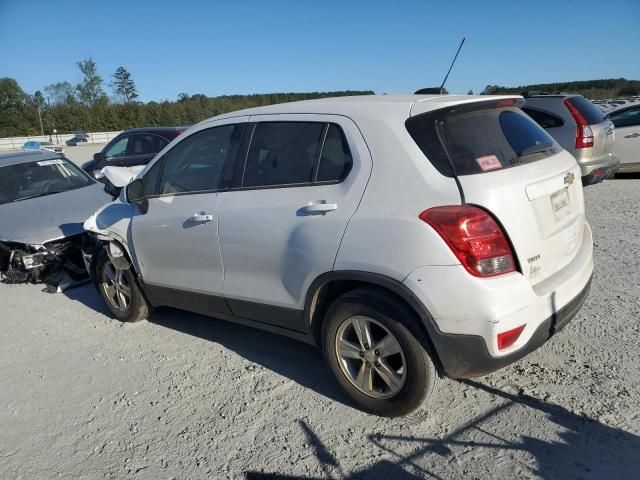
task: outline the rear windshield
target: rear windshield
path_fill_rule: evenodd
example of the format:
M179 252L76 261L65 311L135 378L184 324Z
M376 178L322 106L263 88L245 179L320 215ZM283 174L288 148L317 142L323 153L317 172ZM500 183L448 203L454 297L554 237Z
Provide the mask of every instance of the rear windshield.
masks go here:
M592 103L588 100L581 96L577 96L575 97L571 97L566 100L577 109L579 113L583 116L589 125L597 124L605 121L605 114Z
M464 111L455 110L431 112L407 119L406 127L413 139L432 164L445 176L468 175L515 167L546 158L560 151L560 147L546 132L518 108L481 108L476 110Z
M94 183L89 177L73 164L65 159L57 158L47 160L9 165L0 167L0 204L9 203L54 194L87 186Z

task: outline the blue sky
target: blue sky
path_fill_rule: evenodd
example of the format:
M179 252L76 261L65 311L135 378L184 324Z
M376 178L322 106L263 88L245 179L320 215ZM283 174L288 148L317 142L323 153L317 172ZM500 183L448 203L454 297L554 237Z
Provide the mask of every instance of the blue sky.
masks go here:
M119 65L129 69L144 101L176 98L180 92L201 93L211 96L230 94L371 89L378 93L412 92L418 88L439 85L462 36L468 38L446 86L452 92L480 91L486 84L515 85L556 81L621 77L640 80L640 0L472 1L341 1L325 0L321 2L265 0L204 1L88 0L0 0L0 76L14 77L28 94L58 80L77 83L81 76L74 62L92 56L106 82Z

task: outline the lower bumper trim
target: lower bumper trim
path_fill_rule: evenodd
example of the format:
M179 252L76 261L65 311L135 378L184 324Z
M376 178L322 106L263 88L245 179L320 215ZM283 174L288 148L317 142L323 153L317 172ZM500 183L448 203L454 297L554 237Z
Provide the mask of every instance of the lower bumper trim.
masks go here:
M640 162L629 162L627 163L621 163L617 171L617 173L635 173L640 172Z
M489 353L483 337L478 336L440 333L434 341L442 366L446 375L453 378L471 378L485 375L504 367L521 359L544 344L555 334L565 327L569 322L579 311L588 295L591 284L591 278L578 295L566 305L544 321L536 330L526 345L511 354L501 357L492 357Z

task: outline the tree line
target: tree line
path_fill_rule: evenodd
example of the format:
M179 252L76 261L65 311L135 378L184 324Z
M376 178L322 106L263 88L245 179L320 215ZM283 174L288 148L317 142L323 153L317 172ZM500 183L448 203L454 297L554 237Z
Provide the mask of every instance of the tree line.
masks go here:
M496 85L487 85L481 94L518 94L529 91L533 91L553 93L568 93L581 94L590 99L603 99L621 97L628 97L640 94L640 80L628 80L624 78L606 79L536 84L526 85L514 87L507 87Z
M152 101L145 103L138 101L139 93L131 75L125 67L117 67L108 85L112 92L111 96L107 95L103 78L98 73L96 63L90 58L76 63L83 77L76 86L66 81L52 83L31 95L23 91L14 78L0 78L0 137L50 135L54 129L59 133L72 133L78 131L115 131L147 126L173 126L193 124L216 115L245 108L309 99L340 96L373 94L373 91L351 91L230 95L211 97L201 94L181 93L175 101Z

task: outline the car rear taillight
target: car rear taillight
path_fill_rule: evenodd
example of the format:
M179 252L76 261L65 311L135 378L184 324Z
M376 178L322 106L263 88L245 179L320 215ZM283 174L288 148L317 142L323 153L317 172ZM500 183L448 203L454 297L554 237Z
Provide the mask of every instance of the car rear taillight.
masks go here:
M589 148L594 146L594 136L591 128L584 117L575 106L571 103L571 99L567 97L564 102L570 113L577 124L576 133L575 148Z
M526 325L522 325L520 326L508 331L497 334L497 341L498 349L502 350L511 346L515 343L520 336Z
M480 277L488 277L515 271L515 263L513 253L505 235L501 228L490 214L480 208L469 205L435 207L424 211L418 217L434 228L444 240L462 264L472 275Z

